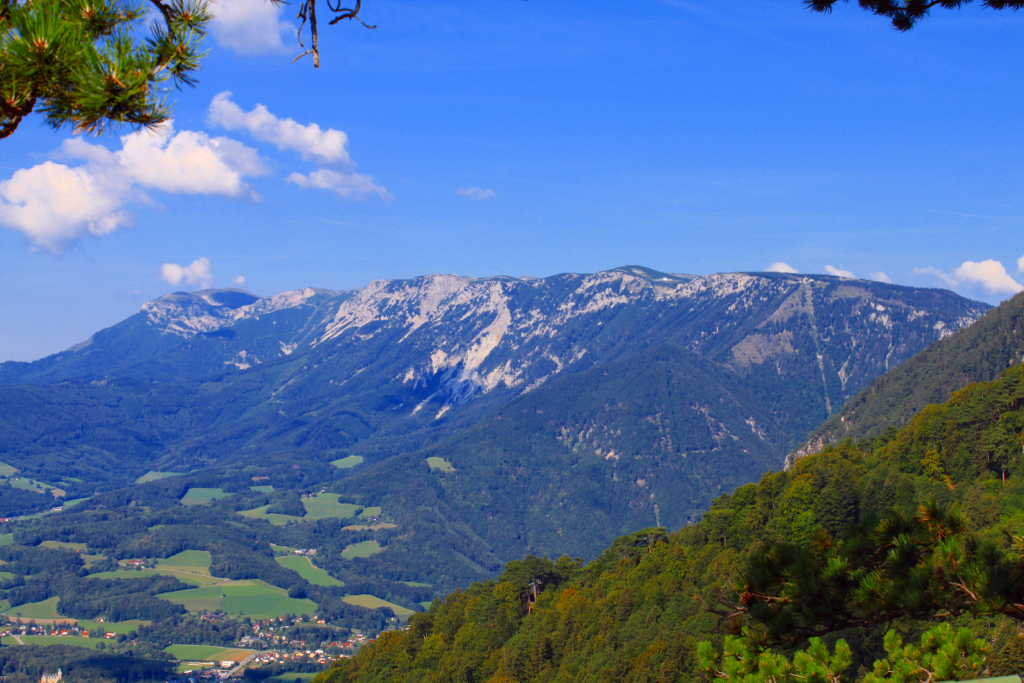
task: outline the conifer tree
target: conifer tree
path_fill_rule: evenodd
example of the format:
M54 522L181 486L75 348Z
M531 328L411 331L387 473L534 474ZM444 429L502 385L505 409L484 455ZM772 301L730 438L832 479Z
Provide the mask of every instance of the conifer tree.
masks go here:
M54 129L70 127L77 131L99 133L113 125L126 124L135 127L152 127L168 119L169 111L165 101L168 82L177 86L194 84L193 74L201 57L198 46L211 15L206 0L151 0L160 17L152 23L149 37L141 42L135 33L141 30L147 7L136 0L0 0L0 139L10 136L29 113L39 112Z

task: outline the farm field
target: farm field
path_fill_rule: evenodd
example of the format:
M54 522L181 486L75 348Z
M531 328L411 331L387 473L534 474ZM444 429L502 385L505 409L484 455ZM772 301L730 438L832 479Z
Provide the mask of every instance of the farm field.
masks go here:
M344 458L332 461L331 464L340 469L349 469L355 467L363 462L363 456L351 455Z
M383 607L390 607L398 617L404 621L410 616L415 613L414 611L396 604L392 603L368 594L361 594L347 596L342 600L346 603L371 609Z
M343 582L333 577L327 572L321 568L314 566L310 558L300 555L292 555L288 556L281 556L276 558L277 563L281 566L295 571L312 584L323 586L344 586Z
M12 618L43 620L56 620L64 618L58 612L58 597L53 597L46 600L34 603L30 603L19 605L8 610L8 616Z
M54 645L69 645L95 649L103 643L106 648L105 639L97 638L88 638L69 636L22 636L21 639L24 645L37 645L41 646ZM17 640L10 636L5 636L0 639L0 643L5 646L18 646Z
M166 478L182 475L186 473L176 472L168 472L150 471L135 480L134 484L142 484Z
M269 493L275 490L273 486L269 485L261 485L259 486L250 486L249 489L255 492L265 493Z
M10 465L6 463L0 462L0 477L4 477L6 478L13 477L19 470Z
M428 457L426 461L431 470L437 470L446 472L455 470L451 463L444 459L439 457Z
M13 533L8 533L0 535L0 546L10 545L13 544Z
M180 500L182 505L203 505L208 504L214 500L226 497L232 494L224 492L222 488L190 488Z
M206 610L213 611L222 610L229 614L245 617L260 618L273 618L282 616L287 613L296 614L315 614L318 604L308 599L289 598L286 591L271 585L261 580L243 580L241 581L227 581L215 585L168 593L160 594L156 597L184 606L186 610L197 612Z
M206 551L188 550L158 561L156 569L180 572L185 572L209 576L210 572L209 570L212 559L210 553Z
M72 550L83 554L87 549L87 545L84 543L76 543L53 541L47 541L41 542L40 546L47 548L56 549Z
M343 559L361 558L370 557L370 556L383 551L379 544L376 540L369 540L347 546L343 551L341 555Z
M304 521L313 521L329 518L348 518L353 517L366 508L352 504L339 502L338 494L322 493L313 497L303 498L302 503L308 513L303 517L276 514L267 514L266 510L271 506L268 505L238 513L249 518L264 519L277 526Z
M163 649L180 661L209 661L213 662L228 661L240 662L253 653L253 650L201 645L171 645Z
M178 571L151 569L124 569L115 571L90 574L88 578L113 579L123 579L142 578L159 575L171 576L183 582L197 586L208 586L221 581L221 579L205 575L185 573Z
M318 674L314 673L285 673L265 679L271 683L293 683L296 681L301 681L301 683L306 683L314 678Z

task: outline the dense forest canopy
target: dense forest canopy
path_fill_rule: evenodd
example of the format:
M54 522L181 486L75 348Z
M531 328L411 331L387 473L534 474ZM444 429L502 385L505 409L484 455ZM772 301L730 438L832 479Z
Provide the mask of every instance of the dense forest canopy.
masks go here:
M340 662L318 680L322 683L380 681L693 681L725 671L736 652L754 647L767 670L842 670L830 680L918 680L895 664L906 653L927 664L954 650L959 665L942 668L955 679L1011 671L1024 664L1019 632L1020 576L1024 575L1020 541L1024 527L1024 366L1015 366L994 382L969 385L945 403L925 410L900 431L893 429L874 440L833 446L716 500L701 522L670 534L651 528L619 539L594 562L531 558L510 565L498 580L471 585L409 620L409 630L387 634L351 661ZM930 632L936 620L950 627ZM781 659L764 656L775 647Z

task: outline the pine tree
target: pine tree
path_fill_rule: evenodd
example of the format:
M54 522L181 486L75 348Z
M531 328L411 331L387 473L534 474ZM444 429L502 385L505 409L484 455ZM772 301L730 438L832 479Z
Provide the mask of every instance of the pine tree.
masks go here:
M207 0L151 0L159 13L159 20L152 22L150 36L143 42L136 35L145 17L145 5L135 0L0 0L0 139L12 135L26 115L38 111L55 130L68 126L77 131L99 133L111 126L151 127L166 121L170 114L165 101L168 82L177 86L194 84L193 74L202 56L198 48L210 16Z

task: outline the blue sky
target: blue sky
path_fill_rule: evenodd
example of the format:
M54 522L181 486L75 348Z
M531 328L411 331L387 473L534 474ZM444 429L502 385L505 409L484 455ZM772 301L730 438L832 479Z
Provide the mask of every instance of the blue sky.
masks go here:
M995 304L1024 283L1024 106L1024 15L973 8L937 13L906 35L852 5L838 5L831 17L809 13L799 0L735 0L731 2L518 0L458 1L365 0L362 17L379 28L321 22L321 69L291 59L301 51L288 29L292 6L280 12L263 0L221 0L198 87L173 93L173 132L164 137L116 135L78 139L29 119L0 148L0 359L29 360L59 351L132 314L146 301L173 290L242 285L261 296L301 287L358 288L373 280L439 272L478 276L589 272L631 263L684 274L763 270L779 263L805 273L839 271L916 286L942 286Z

